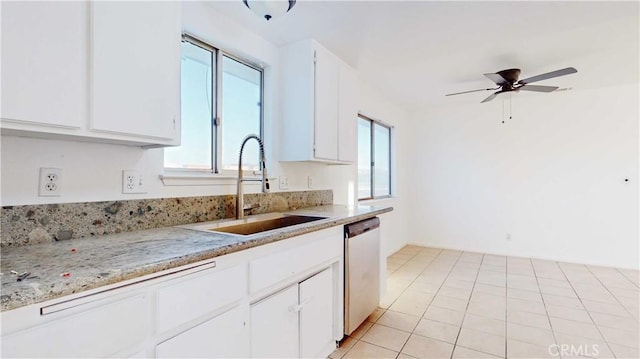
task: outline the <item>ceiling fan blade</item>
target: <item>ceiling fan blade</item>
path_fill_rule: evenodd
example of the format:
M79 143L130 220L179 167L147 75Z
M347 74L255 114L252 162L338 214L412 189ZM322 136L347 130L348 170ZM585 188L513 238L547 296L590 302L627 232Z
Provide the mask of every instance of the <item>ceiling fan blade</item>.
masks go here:
M488 102L492 100L500 93L501 93L501 91L497 91L499 92L496 92L492 94L488 97L486 98L482 101L480 102L483 103Z
M518 81L519 84L527 84L556 77L567 75L570 74L575 73L578 71L572 67L562 69L546 73L531 77Z
M463 94L475 92L486 91L490 91L498 89L496 88L488 88L486 89L482 89L466 91L454 93L447 94L444 96L449 96Z
M484 76L485 76L498 85L502 86L502 85L510 83L505 79L505 78L500 75L496 73L485 73Z
M522 90L540 92L552 92L558 89L560 87L554 86L549 86L529 85L528 84L522 86L518 88L518 90Z

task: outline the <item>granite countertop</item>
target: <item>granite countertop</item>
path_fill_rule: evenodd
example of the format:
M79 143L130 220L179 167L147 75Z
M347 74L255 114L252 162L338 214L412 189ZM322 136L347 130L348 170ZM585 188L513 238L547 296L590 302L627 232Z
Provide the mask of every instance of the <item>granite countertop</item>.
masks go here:
M328 205L285 212L290 213L321 216L326 219L251 235L241 236L200 231L181 227L168 227L57 242L2 249L0 267L2 288L0 293L1 312L124 281L231 253L315 231L356 221L391 211L393 207L371 206L352 207L333 205ZM19 273L30 272L30 276L19 282L11 270Z

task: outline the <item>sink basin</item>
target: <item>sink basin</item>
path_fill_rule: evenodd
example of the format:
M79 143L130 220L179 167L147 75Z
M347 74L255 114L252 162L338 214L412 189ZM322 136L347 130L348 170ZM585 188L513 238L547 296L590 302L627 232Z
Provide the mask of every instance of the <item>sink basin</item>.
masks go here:
M212 232L219 232L240 235L249 235L267 231L296 225L315 221L325 219L324 217L297 215L290 215L279 213L272 213L270 214L248 217L244 219L205 224L181 226L180 227Z

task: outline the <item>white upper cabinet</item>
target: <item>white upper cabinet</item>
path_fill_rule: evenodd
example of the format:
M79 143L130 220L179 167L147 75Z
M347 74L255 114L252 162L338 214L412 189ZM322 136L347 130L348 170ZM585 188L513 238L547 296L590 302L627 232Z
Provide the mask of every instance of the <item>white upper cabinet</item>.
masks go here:
M338 121L340 125L338 135L338 161L355 163L357 160L357 135L358 95L358 84L356 74L350 67L343 63L339 69L339 78Z
M2 134L155 147L180 144L180 58L181 14L179 2L113 2L109 1L33 2L2 2L2 102L0 107Z
M339 132L338 123L339 75L339 61L330 52L318 45L315 49L315 72L314 76L315 80L314 97L314 129L315 157L319 159L334 160L338 160L338 147L337 136Z
M87 4L83 2L12 2L2 1L1 6L1 52L2 56L1 77L1 115L3 127L16 127L34 125L40 125L77 130L83 127L87 117Z
M357 115L357 84L354 71L333 54L312 39L300 41L286 46L281 49L283 109L281 161L315 161L331 163L350 163L355 161L355 144L357 140L355 130Z
M122 2L100 1L92 4L91 19L92 30L91 45L91 83L92 87L91 100L91 129L96 130L166 140L170 140L176 136L178 129L180 102L180 49L181 37L180 8L178 2Z

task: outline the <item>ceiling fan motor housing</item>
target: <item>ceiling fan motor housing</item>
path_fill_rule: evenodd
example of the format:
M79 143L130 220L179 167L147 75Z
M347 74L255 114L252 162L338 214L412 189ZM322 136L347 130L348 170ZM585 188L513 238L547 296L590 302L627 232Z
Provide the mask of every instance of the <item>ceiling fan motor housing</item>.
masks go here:
M508 83L513 84L517 82L521 71L520 69L515 68L513 69L502 70L496 73L505 79Z

